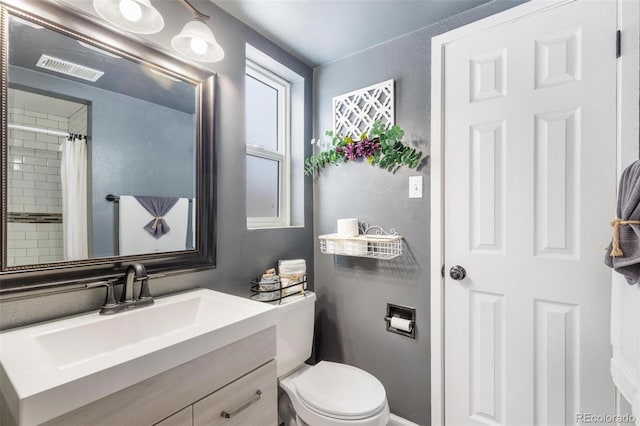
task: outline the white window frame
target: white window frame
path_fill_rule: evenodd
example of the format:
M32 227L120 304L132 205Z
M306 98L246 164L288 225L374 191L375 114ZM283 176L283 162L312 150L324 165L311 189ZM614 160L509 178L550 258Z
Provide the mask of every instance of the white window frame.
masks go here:
M275 217L247 217L247 228L252 229L285 227L290 226L291 206L291 184L290 180L291 168L290 150L291 128L291 83L265 68L247 59L246 66L246 75L255 79L275 89L278 94L278 115L277 119L278 145L278 150L268 149L262 146L252 145L246 142L246 154L260 158L278 161L279 165L278 211L279 215Z

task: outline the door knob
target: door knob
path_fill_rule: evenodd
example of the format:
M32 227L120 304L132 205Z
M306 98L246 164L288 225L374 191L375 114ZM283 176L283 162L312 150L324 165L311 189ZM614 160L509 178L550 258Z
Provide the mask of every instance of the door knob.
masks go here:
M463 280L466 276L466 272L465 268L459 265L454 265L450 270L450 277L454 280Z

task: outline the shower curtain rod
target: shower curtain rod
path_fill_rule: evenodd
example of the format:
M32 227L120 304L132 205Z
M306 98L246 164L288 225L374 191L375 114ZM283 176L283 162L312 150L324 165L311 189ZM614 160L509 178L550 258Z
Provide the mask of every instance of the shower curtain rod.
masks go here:
M20 130L57 136L63 137L67 137L70 135L74 135L80 138L85 138L87 136L74 133L45 129L34 127L20 125L14 124L8 124L8 128L11 129Z

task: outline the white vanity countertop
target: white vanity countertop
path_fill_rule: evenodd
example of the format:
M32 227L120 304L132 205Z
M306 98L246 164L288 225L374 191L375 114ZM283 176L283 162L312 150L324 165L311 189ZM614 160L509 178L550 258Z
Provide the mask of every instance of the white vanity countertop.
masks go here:
M274 306L206 289L200 289L156 299L154 305L108 316L92 313L7 331L0 334L0 389L14 417L20 426L42 423L139 382L275 325L278 311Z

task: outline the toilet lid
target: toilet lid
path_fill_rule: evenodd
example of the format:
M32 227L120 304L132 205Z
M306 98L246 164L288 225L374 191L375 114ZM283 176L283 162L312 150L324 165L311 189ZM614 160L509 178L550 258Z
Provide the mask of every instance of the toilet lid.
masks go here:
M297 394L303 402L311 408L330 417L354 419L366 418L374 414L384 407L386 402L386 393L382 384L372 375L358 368L333 362L322 361L294 379Z

